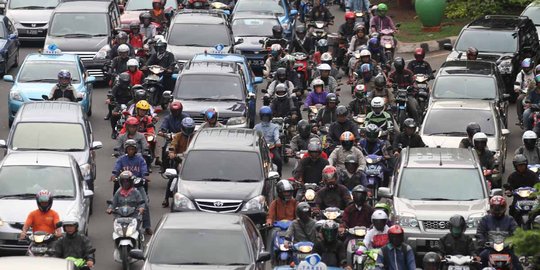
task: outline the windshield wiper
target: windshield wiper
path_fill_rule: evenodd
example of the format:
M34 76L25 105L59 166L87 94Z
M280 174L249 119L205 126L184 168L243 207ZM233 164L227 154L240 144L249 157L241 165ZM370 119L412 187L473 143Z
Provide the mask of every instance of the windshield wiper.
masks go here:
M92 34L78 33L71 33L69 34L65 34L60 36L63 37L70 38L85 37L90 37L94 36Z
M212 100L227 101L242 101L241 99L235 98L217 98L219 99L214 99Z
M228 182L233 181L229 179L217 178L207 178L205 179L201 179L201 181L205 181L220 182Z
M228 266L235 266L248 265L245 263L231 263L227 264L224 265Z
M190 262L184 263L185 262L181 263L175 263L175 265L210 265L209 263L201 262Z
M179 45L173 44L171 45L178 46L187 46L202 47L210 47L208 46L207 46L199 44L181 44Z
M450 199L444 198L422 198L419 200L423 200L436 201L450 201Z
M64 199L68 198L69 199L74 198L74 196L68 195L56 195L52 197L60 199Z
M23 150L40 151L53 151L58 152L65 151L61 149L45 148L18 148L18 150Z
M25 6L21 7L11 8L12 9L35 9L33 10L38 9L49 9L52 7L38 6Z
M58 151L69 152L75 152L84 151L84 149L76 148L70 148L66 149L58 149Z
M239 180L236 180L236 182L252 183L256 182L260 182L260 180L252 179L243 179Z
M36 193L21 193L19 194L14 194L4 195L0 196L0 199L5 198L9 198L13 197L14 198L28 198L37 196L34 194Z
M429 134L429 136L438 135L456 136L467 136L467 133L463 132L435 132L437 133L433 133Z
M56 82L59 80L55 79L32 79L30 80L20 81L25 83L28 82Z
M179 99L187 100L200 101L215 100L215 99L205 97L191 98L180 98L179 96Z

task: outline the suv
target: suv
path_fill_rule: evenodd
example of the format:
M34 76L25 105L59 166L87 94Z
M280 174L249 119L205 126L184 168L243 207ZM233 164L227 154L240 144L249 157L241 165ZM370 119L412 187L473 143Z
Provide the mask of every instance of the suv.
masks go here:
M59 4L60 0L50 0L46 1L38 0L0 0L0 5L5 5L5 15L13 21L20 40L27 40L32 41L37 40L41 41L45 39L47 33L49 20L52 13L55 8Z
M524 9L521 15L522 16L526 16L530 18L536 26L537 32L540 32L540 3L536 1L533 1Z
M393 208L395 222L403 227L407 243L416 250L416 254L421 254L436 249L440 238L448 233L448 221L450 217L456 214L462 215L467 221L467 227L465 234L474 236L479 221L487 212L489 208L489 191L479 166L478 158L472 149L458 148L408 148L403 150L399 158L389 187L379 187L378 192L379 196L389 198ZM492 190L496 192L501 190Z
M462 29L454 47L450 44L444 44L444 48L452 51L446 60L462 59L466 59L466 50L470 47L476 47L479 52L478 59L496 63L503 77L507 93L514 94L513 85L517 74L520 70L520 64L523 59L530 57L537 63L539 59L538 51L540 50L539 40L535 26L532 20L524 16L494 15L486 15L475 20L467 25Z
M279 179L279 175L272 170L273 166L269 154L269 150L262 134L254 130L246 129L209 128L198 131L193 138L186 152L178 174L177 180L173 182L174 201L171 207L171 211L198 211L220 213L241 213L247 215L257 224L261 224L265 222L267 208L274 198L276 183ZM171 168L167 176L172 178Z
M115 30L120 26L120 14L118 6L115 1L103 1L95 0L93 1L75 1L63 2L58 5L51 16L49 24L50 28L45 41L45 49L52 44L56 44L60 50L65 53L74 53L80 56L89 74L101 80L105 79L102 69L108 60L95 57L99 50L106 45L111 44Z
M251 114L249 104L254 108L255 104L255 97L254 93L250 93L246 87L247 80L241 65L235 62L228 62L214 61L203 62L191 61L182 71L178 76L173 95L175 99L182 100L183 106L183 111L188 114L194 119L197 125L204 123L203 112L210 107L215 107L219 112L219 116L218 121L230 127L247 127L255 121L255 114Z
M456 61L449 61L442 64L435 79L431 93L430 103L437 100L450 99L456 99L491 100L496 103L501 117L503 118L504 126L507 127L508 123L507 115L508 111L508 100L511 96L505 93L505 86L501 75L496 65L492 62L480 61L468 61L458 60Z

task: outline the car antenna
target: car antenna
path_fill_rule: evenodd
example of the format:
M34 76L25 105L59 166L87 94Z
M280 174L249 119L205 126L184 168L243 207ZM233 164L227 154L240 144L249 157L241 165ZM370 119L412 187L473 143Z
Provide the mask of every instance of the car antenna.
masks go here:
M443 152L439 151L439 155L440 159L439 162L439 166L443 166L442 159L442 153ZM436 147L439 148L440 148L440 144L439 146Z

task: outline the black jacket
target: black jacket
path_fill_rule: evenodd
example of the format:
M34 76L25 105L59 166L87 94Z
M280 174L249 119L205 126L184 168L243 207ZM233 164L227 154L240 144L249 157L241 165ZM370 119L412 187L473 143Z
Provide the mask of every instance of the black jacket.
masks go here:
M152 53L148 59L145 65L147 66L154 65L158 65L166 69L174 69L176 62L175 57L173 53L167 51L162 57L158 57L157 53Z
M439 239L439 250L442 255L451 255L476 256L476 251L475 253L476 248L472 238L470 236L463 234L460 237L456 238L451 235L451 232Z
M478 150L477 152L479 157L480 163L480 165L484 168L489 170L493 170L495 167L495 162L493 153L489 150L487 149L482 152L483 153L478 153Z
M338 33L342 36L348 39L350 39L354 34L354 24L349 24L345 22L339 26Z
M328 243L322 240L317 242L314 246L314 252L320 255L322 260L327 266L336 267L340 267L346 263L346 254L347 256L346 244L339 240L337 240L332 243Z
M309 12L307 17L311 20L314 21L319 21L330 22L334 17L326 7L322 5L317 6L319 7L313 7L310 12Z
M111 68L112 76L115 76L127 71L128 70L127 65L127 61L131 58L122 58L118 56L114 58L111 63Z
M118 44L114 46L113 46L109 52L107 58L109 59L113 59L118 56L117 48L122 44ZM129 54L130 58L132 56L134 56L135 52L133 47L128 43L124 44L127 45L130 49Z
M112 87L111 92L115 102L119 104L127 104L132 100L131 87L127 86L129 87L121 86L120 84L116 84Z
M92 245L89 239L85 236L78 232L71 236L65 235L56 241L55 246L55 256L59 258L73 257L88 260L94 261L94 255L92 252Z
M347 119L346 122L342 123L337 122L337 121L331 124L329 130L330 139L336 144L340 144L340 140L339 140L342 133L347 131L352 132L357 141L360 137L360 136L358 132L358 125L349 119Z
M416 134L416 133L411 136L406 135L405 132L401 132L394 140L393 147L394 150L399 150L401 145L401 148L411 147L410 148L424 147L426 146L422 139L420 135Z
M425 61L420 61L414 60L410 62L409 62L406 68L413 72L413 74L424 74L432 77L433 71L429 63Z
M272 110L274 118L275 117L285 117L289 116L294 112L296 112L298 116L300 114L297 110L295 103L292 98L286 97L282 98L274 98L271 103L270 106Z
M524 175L516 171L510 174L508 178L508 180L506 184L504 184L504 188L508 190L513 190L522 187L534 187L535 184L538 183L538 176L533 172L529 170L527 170Z
M330 165L327 159L321 158L314 160L308 157L300 160L297 168L295 174L295 179L303 179L304 183L313 183L320 184L322 179L322 171L326 165Z
M337 207L343 211L352 201L349 190L345 186L338 184L336 188L332 189L325 187L321 189L316 193L315 202L319 209L323 210L329 207Z
M321 123L322 127L323 126L327 124L330 124L336 121L337 119L336 111L335 108L332 110L328 108L324 108L320 110L319 111L316 118L317 119L317 123Z

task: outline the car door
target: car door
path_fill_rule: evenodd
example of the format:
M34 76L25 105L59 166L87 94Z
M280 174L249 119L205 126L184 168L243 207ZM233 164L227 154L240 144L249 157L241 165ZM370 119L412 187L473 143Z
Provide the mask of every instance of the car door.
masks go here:
M88 188L85 182L79 167L77 165L76 167L76 171L77 175L75 176L81 181L78 181L77 188L77 193L76 195L77 199L80 203L76 206L81 214L80 217L80 224L84 224L88 226L89 215L90 203L90 199L88 198L84 198L84 190Z
M508 118L507 120L508 112L508 100L504 98L505 92L505 88L504 81L499 72L497 68L495 72L495 76L497 91L497 108L499 111L503 120L504 124L504 128L506 128L508 124Z
M7 33L6 37L7 41L6 46L8 57L8 61L6 64L6 72L9 67L10 67L15 64L15 62L17 59L18 48L19 44L18 35L16 30L12 22L6 17L4 17L4 21L5 29L7 29Z
M250 251L253 255L254 261L256 261L258 257L258 256L261 252L265 251L264 243L256 227L252 221L249 218L245 218L245 228L249 243ZM265 269L265 263L263 262L258 262L260 263L256 263L256 269L260 269L261 270Z

